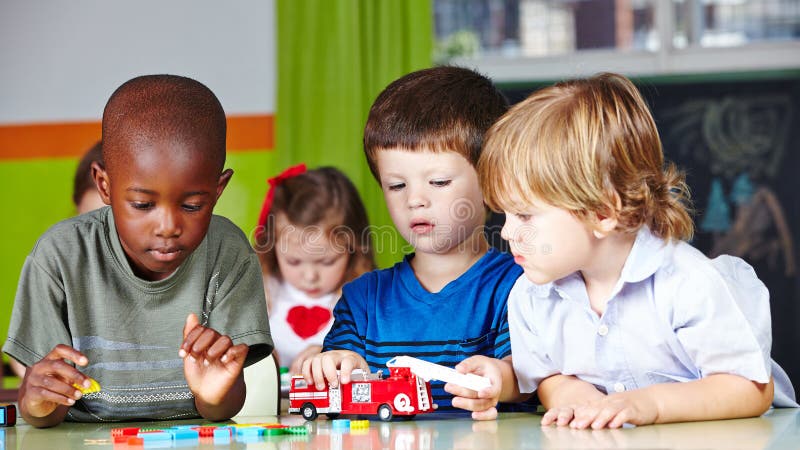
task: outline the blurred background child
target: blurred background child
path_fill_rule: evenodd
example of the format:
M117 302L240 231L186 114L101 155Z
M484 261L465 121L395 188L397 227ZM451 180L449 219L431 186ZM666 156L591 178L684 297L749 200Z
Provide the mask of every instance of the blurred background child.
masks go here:
M75 172L73 186L72 200L78 214L82 214L99 208L105 206L96 187L92 174L92 163L96 161L102 163L102 141L98 141L86 152L79 162ZM9 365L13 371L19 378L24 378L26 367L22 364L12 358L9 358Z
M300 365L304 359L320 352L324 338L333 323L332 310L341 293L342 285L375 267L366 211L355 187L341 171L332 167L325 167L306 171L305 165L297 165L269 180L270 187L263 205L256 237L256 244L262 266L271 330L276 347L273 356L293 374L300 373Z
M72 199L78 214L82 214L99 208L105 206L95 184L92 174L92 163L96 161L102 164L103 160L102 153L102 141L98 141L86 152L79 162L74 177Z

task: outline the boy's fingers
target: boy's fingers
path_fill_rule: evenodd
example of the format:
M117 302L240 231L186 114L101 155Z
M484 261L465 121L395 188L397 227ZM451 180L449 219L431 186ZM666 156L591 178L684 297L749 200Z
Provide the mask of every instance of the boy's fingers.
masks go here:
M312 360L319 358L316 355L315 357L307 359L302 363L301 373L307 383L312 383L313 381L311 371Z
M555 414L551 414L551 410L545 413L542 417L541 422L540 420L540 425L544 427L548 426L552 424L555 418Z
M339 370L339 376L343 384L350 383L351 379L352 372L357 368L364 370L361 366L361 364L350 357L346 357L341 360Z
M359 369L368 374L370 370L368 363L363 358L356 354L348 353L343 356L339 364L341 382L345 384L350 382L352 373L355 369Z
M497 386L493 385L492 386L480 390L477 394L479 398L500 398L500 391Z
M473 399L455 396L452 401L452 406L462 409L476 412L485 411L491 408L495 408L496 403L492 401L483 399Z
M325 377L323 371L323 361L327 356L322 356L320 357L316 357L312 360L311 367L311 382L313 382L318 390L323 390L325 386Z
M210 361L214 361L221 358L232 346L233 348L233 343L229 336L225 335L219 335L206 351L206 359Z
M36 374L31 374L31 379L28 384L33 388L43 390L66 397L72 398L77 400L83 395L73 384L81 385L85 377L70 366L62 362L62 364L72 371L60 368L52 373L44 375Z
M185 323L183 331L183 337L184 339L179 348L179 356L184 358L191 352L191 348L197 338L202 332L204 328L200 326L195 314L189 314Z
M616 409L608 408L604 408L598 413L590 425L592 429L598 429L606 427L608 424L618 412Z
M332 357L330 356L322 359L322 372L330 387L337 387L339 384L339 373L337 373L337 361ZM346 378L349 383L349 374L352 369L352 362L350 362L348 371L341 367L341 371L343 383Z
M249 347L245 344L231 345L219 360L226 364L236 361L237 362L244 362L245 359L249 351Z
M29 370L30 375L33 379L32 383L38 385L47 387L62 384L66 386L74 384L88 387L90 384L89 378L63 359L61 358L54 360L44 360L36 364ZM74 390L76 388L70 387Z
M72 406L75 402L75 400L69 396L66 396L39 386L36 386L29 388L28 393L33 394L38 398L40 402L49 402L67 406ZM80 398L79 394L76 398Z
M568 426L573 419L574 415L572 408L563 408L555 413L557 414L556 421L557 426Z
M478 393L475 391L465 387L459 386L453 383L446 383L444 386L444 390L449 393L457 397L460 397L474 399L478 398Z
M43 359L52 360L58 360L65 359L83 367L88 364L88 359L83 353L67 345L59 344L52 349Z
M620 411L613 416L610 421L607 425L610 428L619 428L623 426L627 422L631 422L632 416L629 409L624 409Z
M220 334L212 329L201 327L196 327L190 334L190 339L192 334L198 333L190 346L188 345L184 347L186 351L196 357L204 357L204 355L217 340Z
M199 321L197 317L194 313L190 313L187 317L184 327L183 332L184 341L186 339L189 332L199 325Z
M489 408L483 411L474 411L472 414L472 418L475 420L495 420L498 415L497 409L494 407Z
M306 358L298 358L291 364L289 372L291 376L302 372L305 360L307 360L307 356Z
M475 368L477 358L474 356L466 359L462 361L455 366L455 370L461 373L471 373Z

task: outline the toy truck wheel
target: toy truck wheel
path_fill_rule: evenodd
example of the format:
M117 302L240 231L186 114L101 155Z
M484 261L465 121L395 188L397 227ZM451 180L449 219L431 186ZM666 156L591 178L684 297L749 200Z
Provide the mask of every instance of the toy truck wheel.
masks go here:
M387 404L382 404L378 409L378 416L381 421L388 422L392 420L393 415L392 408Z
M318 415L316 408L313 404L307 403L302 406L301 411L303 418L309 421L315 420Z

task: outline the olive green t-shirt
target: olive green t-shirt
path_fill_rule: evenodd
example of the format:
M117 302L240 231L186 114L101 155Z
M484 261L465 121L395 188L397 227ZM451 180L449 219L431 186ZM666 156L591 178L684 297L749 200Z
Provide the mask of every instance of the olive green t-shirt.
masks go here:
M102 391L86 395L70 409L67 419L78 421L107 421L137 419L165 419L197 417L198 413L183 373L183 361L178 355L184 324L188 313L196 313L202 324L230 337L235 344L243 343L250 346L246 365L268 356L273 346L269 328L261 272L257 257L241 230L225 218L213 216L206 236L197 249L167 279L149 282L134 275L119 241L110 207L104 208L57 223L40 238L23 265L4 351L27 366L37 363L58 344L70 345L87 355L89 365L78 369L99 382Z

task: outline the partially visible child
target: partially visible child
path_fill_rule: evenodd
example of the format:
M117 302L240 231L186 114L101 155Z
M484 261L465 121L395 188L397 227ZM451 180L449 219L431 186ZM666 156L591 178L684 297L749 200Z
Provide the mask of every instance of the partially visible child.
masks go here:
M506 303L508 293L521 271L510 256L489 248L484 232L486 212L475 169L486 129L507 109L507 101L489 79L468 69L453 67L438 67L410 73L393 82L377 97L370 110L364 133L364 148L371 171L379 183L395 227L414 250L392 268L370 272L343 287L343 293L334 310L335 322L324 343L324 352L303 362L304 378L322 390L326 379L333 386L338 386L337 369L341 371L341 383L349 383L352 369L387 370L385 363L396 355L408 355L452 367L467 356L479 354L505 359L510 353ZM459 406L443 388L443 382L432 382L433 399L441 411L452 411Z
M105 205L95 184L92 172L92 163L99 162L102 166L102 141L97 141L84 155L79 162L74 176L72 200L79 215L99 208Z
M614 74L601 74L592 78L565 82L538 91L514 107L490 129L478 167L488 204L507 215L502 233L526 275L516 283L508 301L514 373L508 369L508 362L481 358L466 359L456 369L490 376L495 383L475 400L472 392L460 391L477 411L521 389L524 393L536 390L547 411L541 424L597 428L758 416L772 406L796 406L793 389L784 371L770 358L771 332L768 291L749 265L737 257L723 256L711 260L685 242L693 233L684 178L672 164L665 164L655 123L640 93L627 78Z
M293 374L300 374L302 361L320 352L324 338L333 323L332 311L341 293L342 285L375 268L369 225L365 208L356 189L344 173L331 166L306 171L305 164L289 168L269 181L270 188L263 204L256 236L256 247L262 267L269 314L270 328L275 346L274 357Z
M245 394L242 366L266 357L272 349L258 259L243 233L229 221L211 213L233 173L225 167L226 118L218 100L207 87L190 78L168 75L151 75L131 79L114 92L105 107L102 124L103 160L91 166L102 200L110 206L57 223L39 239L23 267L4 351L29 367L19 392L20 413L27 423L38 427L55 426L64 420L104 422L122 420L203 417L210 420L224 420L234 415L243 405ZM102 390L84 395L76 386L90 387L90 377L98 381Z
M74 175L72 200L78 214L82 214L99 208L105 205L94 183L92 172L92 163L96 161L102 162L102 143L98 140L83 156L79 162ZM9 364L14 373L20 378L24 377L26 368L24 365L10 357Z

